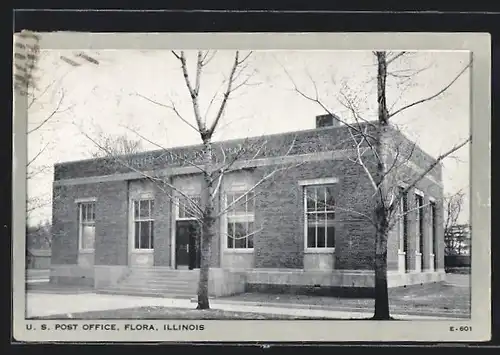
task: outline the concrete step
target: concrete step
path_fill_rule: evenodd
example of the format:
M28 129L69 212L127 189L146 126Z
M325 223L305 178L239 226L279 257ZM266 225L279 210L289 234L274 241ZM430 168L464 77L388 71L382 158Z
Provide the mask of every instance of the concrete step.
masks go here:
M170 292L170 291L175 293L180 292L180 293L187 292L192 292L197 293L197 287L183 287L167 285L150 285L146 286L140 285L140 286L133 284L127 284L121 283L116 285L107 287L106 289L118 289L131 291L136 290L150 290L162 292Z
M137 278L150 279L157 279L162 278L160 279L177 280L185 280L190 281L199 279L199 275L188 276L186 275L154 274L155 273L146 274L130 273L127 277Z
M195 286L199 283L194 281L188 280L168 280L160 278L152 279L127 278L123 280L118 284L131 284L140 286L140 285L144 286L153 285L160 285L182 287L188 287Z
M97 293L107 294L138 296L160 297L167 298L173 298L192 299L196 297L196 292L192 293L193 292L182 292L162 291L146 289L131 289L109 288L97 290Z
M191 270L187 269L173 269L169 267L153 266L135 266L130 268L131 271L144 272L152 272L171 273L175 273L192 274L196 274L200 272L200 269L195 269Z
M162 289L197 290L197 284L188 284L184 285L164 283L145 283L141 284L125 281L110 287L121 287L139 289L152 289L150 288Z
M197 269L192 270L184 269L173 269L169 268L151 267L134 267L130 268L131 271L140 272L150 272L161 273L170 274L168 273L175 274L199 274L201 270Z
M177 280L185 280L189 281L193 280L197 280L199 279L199 275L193 275L195 276L187 275L155 274L153 273L147 274L131 273L126 276L130 278L143 279L160 279Z
M106 290L116 291L131 292L129 293L136 292L148 292L162 294L162 293L181 294L188 294L192 295L197 293L195 289L174 288L172 287L148 287L140 288L129 286L115 286L106 288Z

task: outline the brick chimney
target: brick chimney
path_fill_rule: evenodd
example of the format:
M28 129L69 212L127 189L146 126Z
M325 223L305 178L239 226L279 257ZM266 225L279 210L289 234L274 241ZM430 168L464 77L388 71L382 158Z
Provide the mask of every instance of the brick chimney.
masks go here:
M323 114L325 115L320 115L316 116L316 128L331 127L336 127L340 125L340 123L338 119L338 116L331 114Z

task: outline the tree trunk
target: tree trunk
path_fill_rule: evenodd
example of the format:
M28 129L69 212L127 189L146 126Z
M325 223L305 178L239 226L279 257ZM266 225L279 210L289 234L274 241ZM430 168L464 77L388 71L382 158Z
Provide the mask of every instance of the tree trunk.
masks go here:
M390 316L388 290L387 273L387 250L388 228L388 220L383 206L379 206L377 210L377 228L375 246L375 307L373 319L378 320L388 320L392 318Z
M197 309L210 309L208 293L209 275L211 252L211 243L215 234L214 231L214 206L212 198L213 192L212 165L213 165L212 148L210 140L204 141L204 160L206 168L203 176L202 193L201 197L203 209L203 214L201 230L201 240L200 271L198 289L198 302Z
M387 156L386 151L389 119L389 115L386 100L386 89L387 65L386 52L376 52L378 68L377 75L378 126L374 145L377 158L375 180L378 187L377 192L375 214L376 226L374 274L375 272L375 307L373 319L380 320L386 320L390 319L387 276L387 243L389 228L389 212L387 206L387 192L385 176L387 175L386 160Z

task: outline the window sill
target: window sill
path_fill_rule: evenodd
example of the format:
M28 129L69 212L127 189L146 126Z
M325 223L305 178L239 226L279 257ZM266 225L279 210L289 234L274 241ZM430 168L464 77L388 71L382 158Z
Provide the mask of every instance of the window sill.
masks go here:
M132 252L138 254L143 253L147 254L149 253L153 253L154 251L154 249L133 249Z
M95 252L95 249L79 249L79 253L82 254L90 254Z
M225 248L224 251L224 253L244 253L242 254L249 253L253 253L254 251L254 249L253 248L249 249L251 248L237 248L233 249Z
M329 254L334 253L335 249L336 248L307 248L303 251L308 254Z

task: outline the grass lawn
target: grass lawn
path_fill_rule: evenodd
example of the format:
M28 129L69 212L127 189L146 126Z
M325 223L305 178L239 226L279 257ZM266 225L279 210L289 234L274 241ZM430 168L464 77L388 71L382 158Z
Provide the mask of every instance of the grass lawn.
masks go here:
M461 287L440 283L404 288L390 289L389 294L391 311L395 314L422 315L451 315L455 317L466 318L470 318L470 291L468 287ZM321 296L311 296L295 294L277 294L247 293L228 297L220 298L220 300L237 301L245 301L254 302L259 305L265 305L271 303L277 304L281 303L286 304L302 304L311 306L311 308L318 308L322 307L339 310L346 310L373 311L374 303L374 298L348 298Z
M272 314L268 314L248 312L237 312L214 309L204 310L177 308L154 306L142 307L112 310L84 312L82 313L62 314L43 317L36 317L31 319L172 319L195 320L228 320L232 319L257 320L287 320L310 319L319 319L317 318L310 318L299 316Z

